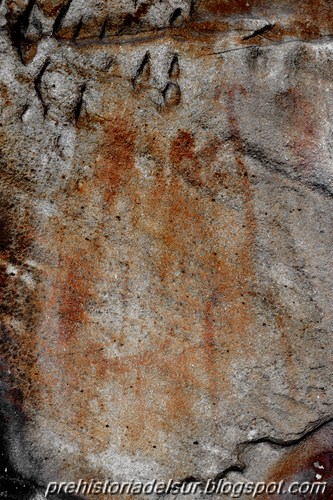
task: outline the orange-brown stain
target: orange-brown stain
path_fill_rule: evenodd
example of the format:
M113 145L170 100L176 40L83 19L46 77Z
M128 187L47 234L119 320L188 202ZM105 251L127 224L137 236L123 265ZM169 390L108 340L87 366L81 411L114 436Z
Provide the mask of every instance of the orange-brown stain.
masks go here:
M249 347L249 332L253 319L247 295L252 277L252 262L253 228L248 228L251 200L250 188L239 165L233 174L215 175L210 166L216 159L221 144L218 138L211 138L198 150L193 133L183 130L176 132L171 142L152 140L151 132L140 131L140 147L145 150L144 141L156 164L152 183L146 184L135 165L137 127L120 111L112 120L98 121L102 134L96 148L93 177L90 182L73 186L72 212L67 217L74 217L76 206L93 204L95 198L100 199L100 216L93 241L87 241L74 226L66 228L59 234L58 251L59 265L53 270L54 290L50 296L48 308L58 308L58 351L49 352L61 375L60 398L71 397L71 406L66 413L66 426L79 435L83 454L92 448L96 451L106 449L113 428L120 432L123 452L133 453L137 449L141 454L167 460L168 452L160 441L161 432L167 435L173 434L176 422L179 429L196 428L195 408L198 391L207 397L208 412L214 412L219 398L229 390L229 362ZM90 313L90 308L103 307L99 293L99 282L104 279L103 271L107 252L106 242L101 235L106 220L112 219L117 225L118 201L126 202L129 208L128 230L133 239L129 251L129 269L123 273L122 287L130 287L132 279L140 280L140 268L133 268L136 251L135 243L143 234L156 250L154 258L147 256L140 266L150 272L152 293L148 300L156 318L155 327L147 329L151 344L145 350L117 356L111 355L109 342L121 342L126 350L128 330L122 328L112 331L103 323L95 333ZM214 199L218 191L216 184L222 186L227 182L244 197L244 212L241 216ZM109 382L113 388L108 400L97 395ZM214 235L221 221L226 242ZM131 288L122 290L126 300L130 300ZM111 401L115 411L110 416L106 406ZM57 408L50 406L50 416L57 414ZM110 251L115 254L117 248L111 242ZM89 125L82 124L82 134ZM90 401L95 401L93 410Z
M112 203L113 198L120 193L131 179L134 159L135 137L135 133L126 121L116 116L115 121L109 121L105 123L104 130L105 143L101 147L100 155L101 161L97 160L96 171L96 180L103 193L104 200L108 203Z
M64 4L64 0L37 0L37 4L43 13L50 17L55 16L58 14L61 8Z
M252 14L252 8L258 5L259 1L255 0L250 2L246 0L199 0L198 10L207 11L212 14L223 16L228 16L238 14Z
M1 181L2 199L0 209L0 224L1 228L0 247L0 271L1 293L0 307L1 321L0 327L1 343L1 375L5 388L3 395L6 405L10 405L14 409L9 411L6 417L9 421L17 415L21 417L31 416L31 410L34 401L38 401L38 383L40 379L40 372L37 361L35 329L41 310L37 292L28 288L21 279L22 274L26 271L25 265L33 244L36 245L36 231L32 222L33 218L33 211L29 201L17 208L15 197L11 194L5 193L6 177L1 174ZM14 271L9 272L10 265Z
M327 483L326 492L318 493L313 492L307 494L306 498L310 500L324 500L332 498L333 492L333 434L331 426L325 427L324 427L304 439L304 441L294 446L282 456L280 460L270 468L267 478L267 482L277 482L284 481L284 486L285 490L292 482L308 482L311 484L316 482ZM298 494L294 496L297 499L305 498L305 495ZM272 498L277 500L281 496L271 496L264 499Z

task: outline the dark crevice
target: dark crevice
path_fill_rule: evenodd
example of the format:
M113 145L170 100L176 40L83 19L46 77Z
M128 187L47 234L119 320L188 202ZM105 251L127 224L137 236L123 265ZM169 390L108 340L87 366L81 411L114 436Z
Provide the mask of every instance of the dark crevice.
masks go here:
M83 103L83 99L84 93L86 89L86 85L87 84L83 83L80 89L79 100L78 98L77 104L75 108L74 113L75 122L77 122L80 116L82 108Z
M107 71L108 71L114 63L115 62L114 59L110 58L106 64L105 63L104 70Z
M170 67L168 73L169 78L178 78L179 74L179 63L178 56L175 54L171 62Z
M68 11L70 7L72 0L67 0L64 4L59 11L59 13L55 20L53 27L53 35L56 36L57 36L59 31L61 27L62 22Z
M45 118L46 115L48 110L48 106L47 105L44 101L41 88L43 75L44 75L46 70L50 63L51 62L47 59L44 63L36 78L35 79L34 84L37 95L42 105L43 109L43 114Z
M134 88L135 86L139 80L148 80L150 76L150 59L151 57L149 52L146 52L144 57L138 69L137 70L136 74L132 81L133 85Z
M274 159L260 147L246 140L242 140L244 154L245 154L254 160L259 162L263 167L270 171L279 173L292 182L296 182L328 198L333 198L333 194L332 189L317 181L307 181L298 177L297 175L289 172L286 169L291 167L287 163Z
M35 0L29 0L27 5L23 12L18 16L17 20L13 23L9 14L7 12L6 17L7 21L10 32L10 37L12 41L13 45L16 49L18 53L22 63L25 64L25 59L23 54L24 46L27 42L26 41L26 32L28 28L31 13L35 4Z
M83 25L83 21L82 18L81 18L78 23L73 33L73 40L76 40L79 36L81 29Z
M24 416L18 408L11 403L8 403L8 395L5 394L6 390L1 387L0 390L0 498L4 498L8 500L30 500L38 493L44 494L46 487L32 479L24 477L20 472L18 472L12 462L9 443L11 434L14 433L17 440L24 446L25 439L24 432L26 421ZM52 495L53 500L67 500L70 498L74 500L83 500L81 497L73 495ZM1 386L6 385L3 381L4 378L1 373Z
M255 440L247 441L241 443L237 446L238 450L237 454L238 458L238 463L234 464L217 474L212 480L215 484L227 476L227 474L234 472L244 474L247 468L246 464L240 458L246 448L262 443L266 443L284 448L288 448L303 442L324 427L333 422L333 417L330 416L319 420L319 423L313 428L298 438L286 440L268 437ZM190 476L178 482L185 484L199 482L203 485L207 484L210 479L198 479L192 476Z
M332 190L323 184L319 182L313 182L309 183L309 184L311 188L311 185L315 190L319 191L324 195L328 197L333 198L333 194Z
M100 39L104 39L106 35L107 31L108 24L109 20L109 18L106 18L103 23L99 36Z
M240 444L240 446L250 446L262 443L265 443L282 447L290 447L298 444L302 442L310 437L319 431L319 430L333 422L333 417L331 416L321 419L320 419L318 424L316 425L310 430L301 435L300 437L289 440L279 439L281 438L268 437L260 438L256 440L246 441Z
M234 472L238 472L242 473L244 472L246 468L245 464L243 464L239 463L241 464L235 464L229 467L220 473L216 475L213 481L216 482L220 481L222 479L229 473Z
M136 77L137 75L137 77L141 75L142 75L143 72L146 66L146 65L150 64L150 54L151 53L147 52L146 53L137 71Z
M108 36L106 41L103 40L103 45L116 45L126 43L126 44L135 43L142 40L142 35L146 35L145 42L154 41L162 39L173 34L177 35L178 31L183 36L183 27L168 27L140 29L130 33L124 33L125 28L121 28L115 33ZM333 34L326 34L312 40L300 38L281 40L270 44L266 43L259 47L266 49L273 48L288 44L302 43L310 45L318 44L320 42L330 42L333 38ZM61 38L60 35L56 36L58 43L63 43L67 45L71 43L79 44L85 46L102 44L99 35L93 36L88 36L79 40L74 42L68 38ZM220 51L208 52L201 55L198 57L205 57L252 49L260 46L257 44L251 45L241 45L237 47L226 49ZM201 37L207 33L204 28L200 34L193 33L193 38ZM40 35L39 40L43 39L48 39L49 35L44 33ZM177 38L187 43L188 37ZM123 36L127 36L123 42L122 38Z
M179 482L182 484L189 484L197 482L201 482L202 480L198 478L196 478L193 476L188 476Z
M250 34L244 37L243 36L243 40L248 40L260 35L262 35L267 32L272 30L272 29L274 26L275 25L270 23L256 30Z
M170 83L168 83L162 91L163 100L166 101L166 98L168 93L171 89L172 84Z
M25 10L23 12L19 17L16 24L16 29L20 30L20 34L22 35L27 29L29 25L29 21L31 13L35 4L35 0L29 0Z
M24 431L26 423L25 417L21 409L21 402L22 394L18 391L15 392L11 386L12 380L8 378L6 367L6 362L2 356L2 361L0 364L0 497L15 500L28 500L36 490L36 484L32 481L27 480L17 471L12 462L11 457L11 436L14 434L17 441L24 444ZM0 344L5 347L11 345L10 334L2 323L0 329Z
M195 0L190 0L190 9L189 13L191 18L192 18L195 12Z
M170 26L174 26L174 25L179 17L182 15L182 9L180 8L178 8L174 10L170 16L169 23Z
M170 104L174 105L174 106L179 104L181 100L181 91L179 85L175 83L171 82L169 82L162 91L163 100L165 105L167 104L170 105Z
M27 104L25 105L24 105L22 110L20 114L20 118L22 122L23 121L23 117L26 112L29 108L29 105Z

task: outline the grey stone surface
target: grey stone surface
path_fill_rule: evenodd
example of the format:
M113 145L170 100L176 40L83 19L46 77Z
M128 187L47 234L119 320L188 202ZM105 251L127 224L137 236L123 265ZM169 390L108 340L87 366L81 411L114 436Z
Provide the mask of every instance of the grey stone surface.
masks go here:
M333 84L332 16L327 2L305 3L302 9L288 2L156 2L46 2L3 1L0 6L1 233L0 237L2 364L1 396L6 457L11 472L42 488L50 481L111 478L115 481L229 477L263 481L275 476L313 478L312 457L326 456L332 448L331 418L332 414L332 266ZM290 452L302 457L290 471Z

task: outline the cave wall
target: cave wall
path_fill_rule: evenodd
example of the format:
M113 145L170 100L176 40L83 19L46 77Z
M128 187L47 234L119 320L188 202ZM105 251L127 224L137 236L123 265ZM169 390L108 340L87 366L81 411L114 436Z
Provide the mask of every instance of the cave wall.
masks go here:
M2 0L0 7L0 185L1 340L2 488L17 498L27 498L51 481L74 481L96 477L122 481L228 477L232 479L315 478L318 456L325 462L325 479L332 477L332 425L332 300L333 22L332 1L252 0L108 0L100 3L95 0Z

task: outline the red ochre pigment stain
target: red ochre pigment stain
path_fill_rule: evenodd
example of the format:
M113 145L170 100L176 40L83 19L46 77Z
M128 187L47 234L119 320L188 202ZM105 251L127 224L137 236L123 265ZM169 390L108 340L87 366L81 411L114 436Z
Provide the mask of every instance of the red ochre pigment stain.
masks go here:
M167 459L167 449L156 451L148 444L153 441L158 445L161 435L173 435L175 427L185 435L196 426L196 405L200 393L207 399L207 412L214 412L220 396L229 390L229 364L233 358L249 352L248 331L255 319L247 297L252 278L253 223L248 227L247 221L252 217L251 194L243 162L236 160L234 172L217 178L208 165L215 160L220 146L218 139L212 138L198 150L193 134L185 130L177 132L169 143L162 141L149 149L157 165L148 183L135 165L137 135L133 124L121 114L111 121L100 122L102 131L94 162L94 174L90 181L72 193L72 205L94 206L99 199L99 218L93 241L87 241L74 227L64 230L59 239L59 265L55 271L55 289L52 300L59 307L58 344L61 355L55 355L60 379L60 400L70 396L71 405L66 411L66 429L78 436L83 450L89 452L92 445L96 451L106 449L110 440L110 429L118 429L121 434L122 449L131 453L136 449L149 456L158 452L158 460ZM142 280L142 272L150 277L147 311L154 319L154 323L141 322L149 341L145 350L127 346L131 334L130 327L111 328L104 322L94 327L93 308L103 308L99 290L105 279L107 260L127 251L128 269L122 276L121 292L125 304L131 301L133 285ZM230 190L242 198L242 214L215 201L216 182L230 184ZM105 221L109 221L116 236L111 243L104 239ZM109 346L114 341L122 344L123 354L115 356ZM140 137L140 148L144 149L143 141L152 141L148 132ZM119 203L126 204L126 214L119 215ZM225 236L227 243L222 244L216 228ZM107 418L109 427L100 425ZM58 409L50 408L55 417ZM139 263L137 257L139 253L143 256Z

